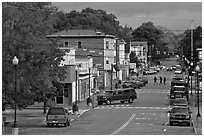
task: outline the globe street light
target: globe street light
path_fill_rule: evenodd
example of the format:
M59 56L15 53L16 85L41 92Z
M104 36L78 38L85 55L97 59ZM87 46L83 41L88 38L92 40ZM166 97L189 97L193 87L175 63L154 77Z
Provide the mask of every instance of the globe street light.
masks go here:
M17 73L17 66L19 61L17 57L15 56L13 60L14 70L15 68L15 74L14 79L15 77L15 82L14 97L14 120L13 127L14 129L12 131L13 134L18 134L17 122L16 117L16 106L17 108L16 101L16 97L17 93L16 95L17 80L16 71Z
M199 106L199 83L198 79L199 81L198 75L200 71L200 68L198 64L195 69L195 70L197 73L197 109L198 107L197 117L198 117L202 116L200 115Z

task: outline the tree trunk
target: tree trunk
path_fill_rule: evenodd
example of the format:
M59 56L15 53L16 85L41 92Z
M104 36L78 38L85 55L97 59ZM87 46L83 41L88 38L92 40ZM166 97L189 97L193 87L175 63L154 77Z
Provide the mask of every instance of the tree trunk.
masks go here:
M45 115L46 111L46 101L44 101L43 112Z

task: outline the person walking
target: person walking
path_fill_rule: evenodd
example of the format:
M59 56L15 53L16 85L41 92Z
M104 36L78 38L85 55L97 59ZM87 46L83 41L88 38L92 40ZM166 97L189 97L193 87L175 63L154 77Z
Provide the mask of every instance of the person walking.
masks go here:
M160 85L162 85L162 77L160 75Z
M166 77L164 75L163 82L165 86L166 84Z
M157 84L158 84L157 81L156 75L154 78L154 85Z

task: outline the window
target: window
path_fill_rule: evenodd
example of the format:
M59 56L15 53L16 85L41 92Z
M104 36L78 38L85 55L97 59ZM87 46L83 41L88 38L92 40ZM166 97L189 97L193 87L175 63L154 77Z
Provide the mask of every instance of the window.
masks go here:
M64 47L68 47L69 46L69 42L67 41L64 42Z
M59 104L63 104L63 96L57 96L56 99L56 103Z
M120 91L118 91L118 94L122 94L122 92Z
M78 64L78 67L81 68L82 67L82 63Z
M77 43L78 45L79 50L81 47L82 42L80 41L78 41Z
M109 60L106 60L106 64L109 64Z
M106 49L109 49L109 41L106 41Z

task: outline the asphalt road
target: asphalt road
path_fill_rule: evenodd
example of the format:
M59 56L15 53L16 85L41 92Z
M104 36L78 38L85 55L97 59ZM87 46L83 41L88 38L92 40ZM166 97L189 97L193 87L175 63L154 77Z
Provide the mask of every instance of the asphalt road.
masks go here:
M194 135L193 127L181 126L169 126L168 121L167 111L170 110L169 105L168 99L168 95L170 88L170 82L173 72L168 72L165 70L163 70L158 73L159 74L148 76L149 84L142 88L137 90L138 98L131 104L126 103L122 104L118 102L114 102L110 105L101 105L85 113L72 122L70 127L47 127L44 119L38 125L38 126L26 128L20 131L20 134L39 135L45 134L46 135L82 135ZM166 76L167 80L167 85L153 85L153 77ZM176 64L176 58L165 61L161 63L166 66L171 66Z

